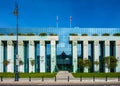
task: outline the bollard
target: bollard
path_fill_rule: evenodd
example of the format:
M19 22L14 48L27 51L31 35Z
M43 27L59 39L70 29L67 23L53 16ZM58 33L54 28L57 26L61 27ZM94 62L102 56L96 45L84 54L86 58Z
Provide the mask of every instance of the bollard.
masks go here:
M118 76L118 81L120 81L120 76Z
M31 82L31 76L29 76L29 82Z
M82 76L80 76L80 80L82 83Z
M68 77L68 83L69 81L69 75Z
M3 77L1 75L1 83L3 81Z
M55 77L55 83L56 81L56 75Z
M93 76L93 83L95 80L95 76Z
M42 75L42 82L44 82L44 77Z
M107 81L107 75L106 77L106 83Z

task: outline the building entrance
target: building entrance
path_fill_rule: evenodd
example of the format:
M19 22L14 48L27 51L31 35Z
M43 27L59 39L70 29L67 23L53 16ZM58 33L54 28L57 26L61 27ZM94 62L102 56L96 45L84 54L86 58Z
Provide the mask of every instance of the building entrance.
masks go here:
M72 61L71 57L72 59L71 55L68 55L64 53L66 52L62 52L61 54L57 56L57 66L58 70L69 71L71 71L72 67Z

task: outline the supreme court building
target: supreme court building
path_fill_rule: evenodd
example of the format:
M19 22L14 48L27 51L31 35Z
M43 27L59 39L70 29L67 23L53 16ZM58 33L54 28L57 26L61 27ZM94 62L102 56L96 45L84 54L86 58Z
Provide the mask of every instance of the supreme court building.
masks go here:
M84 69L83 72L109 72L108 69L101 61L104 57L109 56L113 56L118 60L116 69L110 70L113 72L120 72L120 36L113 36L114 33L120 33L120 29L116 28L81 28L75 27L77 28L57 28L59 29L53 28L42 28L41 27L39 31L34 31L35 35L18 35L18 49L19 61L22 61L23 63L21 66L19 63L19 72L52 72L50 73L55 72L61 70L67 70L73 72L77 72L79 69L78 64L78 60L79 58L86 59L90 59L92 63L92 65L89 69L87 68ZM16 43L16 35L9 35L4 34L0 35L0 72L15 72L15 64L17 44ZM99 66L93 65L94 61L98 61L100 63ZM7 66L3 63L6 60L10 62ZM103 33L108 33L111 35L107 36L102 36ZM44 32L49 35L45 35L41 36L39 34ZM88 36L82 36L82 32L88 34ZM36 64L32 65L31 61L34 60ZM28 32L24 32L20 31L22 33L30 33L28 29ZM48 34L54 33L57 35L50 35ZM70 33L73 33L78 35L70 35ZM98 36L94 36L91 34L98 34ZM12 31L8 33L8 34L13 32Z

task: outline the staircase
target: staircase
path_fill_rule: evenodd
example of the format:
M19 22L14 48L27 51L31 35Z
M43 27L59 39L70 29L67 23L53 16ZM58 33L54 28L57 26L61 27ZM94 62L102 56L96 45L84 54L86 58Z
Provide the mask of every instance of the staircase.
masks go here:
M67 71L59 71L56 76L57 79L68 79L68 76L71 80L72 79L74 78L72 74Z

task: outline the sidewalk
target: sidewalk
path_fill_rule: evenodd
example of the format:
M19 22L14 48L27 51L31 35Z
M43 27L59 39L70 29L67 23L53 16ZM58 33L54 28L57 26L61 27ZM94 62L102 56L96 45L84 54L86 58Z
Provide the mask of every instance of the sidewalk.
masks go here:
M55 78L44 78L44 80L41 79L43 78L32 78L30 82L28 78L20 78L19 81L15 82L14 79L15 78L4 78L3 81L0 81L0 84L37 84L35 85L40 84L120 84L120 80L119 82L116 78L108 78L107 82L104 78L96 78L94 82L92 78L83 78L81 82L79 78L72 78L74 79L70 78L69 80L67 79L56 79L56 80L55 82Z

